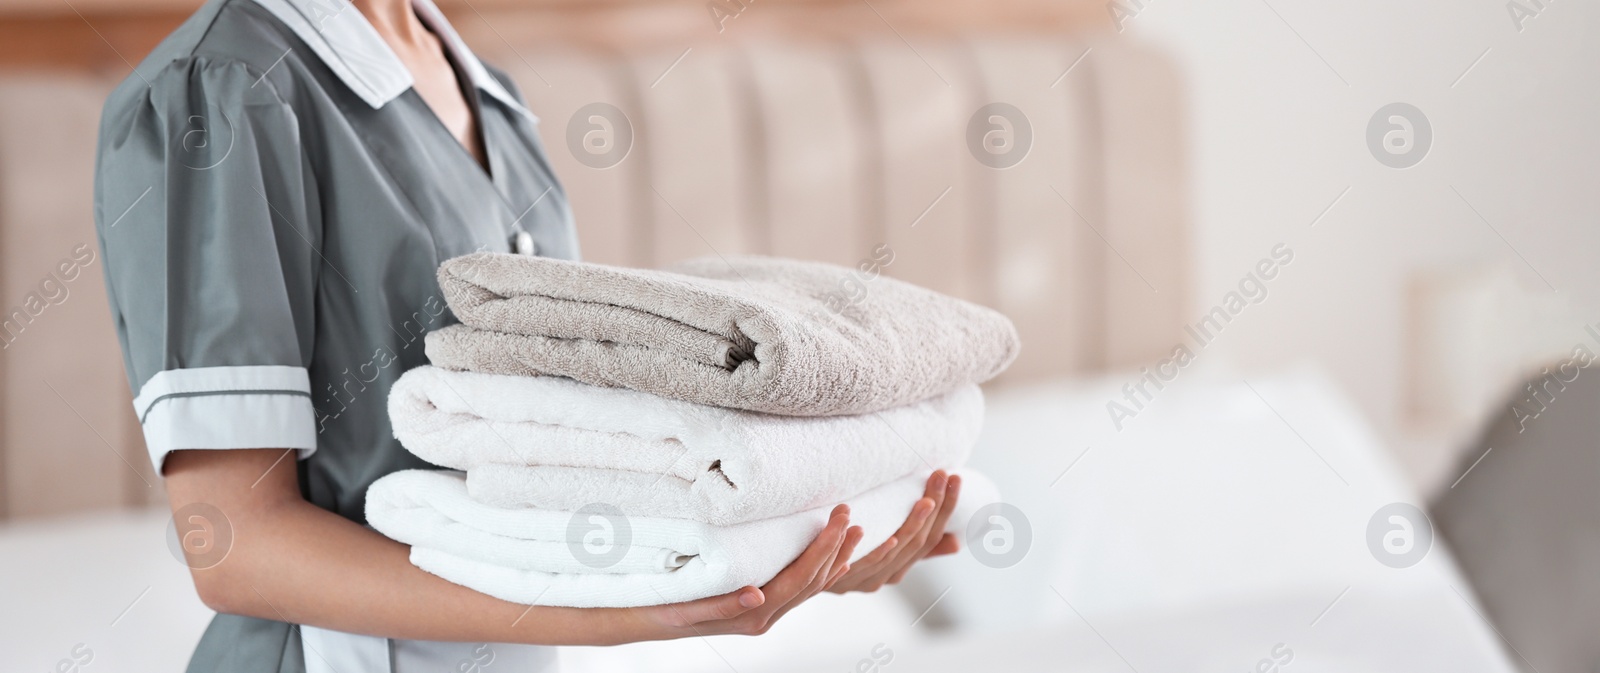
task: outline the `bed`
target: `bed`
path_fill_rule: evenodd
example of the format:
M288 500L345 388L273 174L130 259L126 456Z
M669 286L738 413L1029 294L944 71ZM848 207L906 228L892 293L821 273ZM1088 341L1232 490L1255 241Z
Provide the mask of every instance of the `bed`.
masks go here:
M734 670L743 673L853 669L862 659L909 671L1079 671L1250 670L1260 660L1291 655L1293 671L1446 671L1508 673L1516 670L1442 540L1416 565L1399 570L1378 563L1363 537L1369 518L1383 504L1417 501L1372 434L1325 377L1309 369L1249 380L1197 364L1121 433L1111 427L1104 405L1127 380L1122 375L1039 383L992 394L984 436L975 461L1031 523L1031 546L1020 564L1004 568L986 567L968 554L927 564L898 589L864 596L824 596L761 638L717 637L606 648L572 648L562 655L569 672ZM0 650L22 670L43 670L81 645L98 661L126 670L179 670L210 615L194 596L185 567L172 553L165 511L149 508L13 526L0 535L0 592L14 608L0 616Z

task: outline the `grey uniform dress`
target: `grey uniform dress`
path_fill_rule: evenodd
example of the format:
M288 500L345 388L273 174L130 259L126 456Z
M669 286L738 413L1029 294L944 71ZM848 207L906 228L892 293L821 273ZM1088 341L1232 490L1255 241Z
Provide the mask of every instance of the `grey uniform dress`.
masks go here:
M168 452L184 449L284 448L297 450L300 489L309 502L361 523L365 493L372 481L397 470L427 466L396 443L385 412L388 388L405 370L424 363L422 335L452 321L434 275L441 260L481 249L577 258L571 213L538 139L535 118L524 108L509 79L479 63L428 0L415 1L414 9L445 45L479 122L489 170L479 165L411 87L411 75L363 16L344 0L211 0L162 43L111 95L102 114L94 207L114 320L151 457L159 470ZM279 671L460 670L464 664L549 668L546 648L391 641L221 614L203 635L189 671Z

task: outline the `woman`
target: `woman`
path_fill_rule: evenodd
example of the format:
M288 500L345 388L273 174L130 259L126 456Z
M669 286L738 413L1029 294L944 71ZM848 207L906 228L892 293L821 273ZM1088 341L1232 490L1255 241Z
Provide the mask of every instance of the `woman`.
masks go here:
M408 563L408 548L361 526L366 487L396 469L428 467L394 442L384 410L388 388L404 370L425 363L420 336L450 319L433 273L441 260L480 249L576 258L578 253L569 206L547 163L535 126L509 79L479 63L428 0L211 0L158 47L112 95L104 110L97 167L96 213L114 316L151 457L164 476L176 522L214 535L221 548L185 545L198 595L218 613L190 662L190 671L448 671L489 656L505 670L553 670L553 645L619 643L717 633L757 633L819 591L871 590L900 578L920 557L955 551L956 539L942 532L960 489L957 480L937 473L896 537L854 565L846 563L861 535L842 505L805 553L767 585L683 604L631 609L529 608L497 600L426 574Z

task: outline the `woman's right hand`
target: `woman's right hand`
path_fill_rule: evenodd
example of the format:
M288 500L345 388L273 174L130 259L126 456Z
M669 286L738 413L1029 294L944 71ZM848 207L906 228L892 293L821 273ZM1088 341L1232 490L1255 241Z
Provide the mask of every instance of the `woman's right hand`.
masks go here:
M637 640L655 640L721 634L759 635L764 633L785 613L828 588L849 569L848 561L863 535L862 528L849 526L849 508L840 504L832 512L827 526L798 558L763 587L748 586L727 594L688 602L630 609L628 613L640 620L643 632Z

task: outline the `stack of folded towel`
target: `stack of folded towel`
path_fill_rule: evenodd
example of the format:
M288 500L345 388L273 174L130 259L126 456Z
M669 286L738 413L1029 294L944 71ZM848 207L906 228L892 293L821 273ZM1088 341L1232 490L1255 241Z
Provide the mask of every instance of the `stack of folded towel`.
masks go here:
M523 256L482 253L448 260L438 273L449 305L463 324L429 333L425 345L432 364L406 373L390 391L389 411L397 439L425 461L455 470L397 472L375 482L368 493L367 519L376 530L412 546L412 563L448 580L515 603L580 607L626 607L693 600L767 582L794 559L824 526L833 505L845 501L865 535L855 554L859 558L893 534L920 496L928 473L962 466L982 426L983 402L977 384L1001 372L1019 347L1013 325L997 312L884 277L846 302L836 301L854 270L825 264L756 257L698 259L661 272ZM962 504L984 500L985 481L960 471L965 481Z

